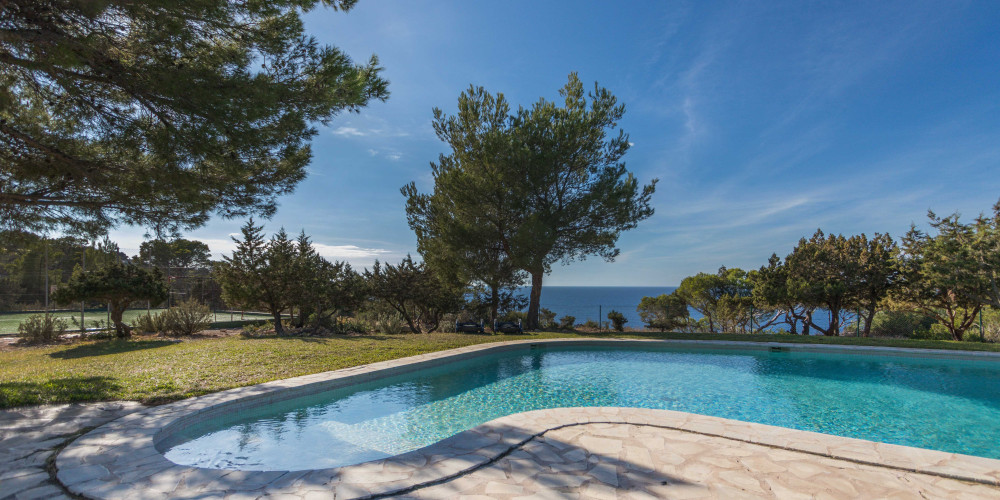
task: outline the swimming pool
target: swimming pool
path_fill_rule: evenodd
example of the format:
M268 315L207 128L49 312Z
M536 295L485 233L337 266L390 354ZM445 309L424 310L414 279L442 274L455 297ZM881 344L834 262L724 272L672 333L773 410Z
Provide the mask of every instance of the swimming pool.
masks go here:
M1000 362L985 360L964 360L817 352L681 348L668 346L554 346L492 353L208 419L176 430L159 446L174 463L210 468L253 470L299 470L338 467L396 455L420 448L499 417L530 410L562 407L609 406L667 409L904 445L1000 459Z

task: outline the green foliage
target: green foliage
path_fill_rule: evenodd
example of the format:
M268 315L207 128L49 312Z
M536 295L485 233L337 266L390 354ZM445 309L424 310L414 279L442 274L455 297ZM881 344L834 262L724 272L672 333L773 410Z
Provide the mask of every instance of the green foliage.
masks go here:
M371 294L400 314L412 333L431 332L438 328L444 314L457 311L462 308L464 288L461 283L449 279L424 263L415 263L408 254L400 264L394 266L376 261L371 270L366 270L364 275Z
M148 313L137 316L133 321L132 324L133 329L142 333L158 333L166 331L164 319L164 313L153 314Z
M275 331L274 323L270 321L264 321L256 324L252 323L243 326L241 330L241 336L248 338L259 338L270 334Z
M576 317L570 315L566 315L559 319L558 328L561 330L573 330L575 326Z
M435 184L431 194L419 194L414 183L403 186L402 192L407 198L406 208L408 223L417 236L418 250L425 261L437 268L456 274L455 278L473 285L472 313L491 322L506 312L524 307L514 289L524 283L527 275L514 262L509 243L501 235L517 224L521 217L504 179L511 149L510 108L502 95L492 96L483 89L471 88L458 99L458 115L446 118L440 109L435 109L433 126L438 136L451 147L450 155L441 155L437 163L431 163Z
M809 309L822 308L830 312L830 323L824 328L813 322L811 312L803 319L809 326L829 336L840 334L846 320L847 311L858 308L866 311L865 336L870 332L870 323L879 305L898 284L900 277L897 246L888 235L876 233L870 241L864 234L848 237L841 235L825 235L820 229L809 239L803 238L785 260L787 271L786 284L791 300Z
M307 236L302 232L296 242L296 254L293 264L296 285L291 294L291 306L298 311L298 320L296 326L300 327L304 326L308 317L323 321L336 316L350 315L357 311L368 298L368 292L364 278L345 262L330 262L318 255Z
M901 263L903 285L896 295L897 299L933 318L948 331L953 340L962 340L965 333L975 322L986 298L990 295L991 282L979 256L977 245L977 226L961 224L957 214L943 218L938 218L930 212L931 225L938 233L932 236L913 227L902 239L903 252Z
M656 181L642 187L621 161L629 147L628 136L615 128L625 109L607 89L595 85L588 96L575 72L570 74L566 85L560 91L564 106L542 99L513 113L501 93L494 96L481 87L471 87L459 97L459 112L453 117L435 109L434 127L438 135L453 150L432 166L436 189L431 195L418 194L413 184L404 187L410 224L421 242L435 241L451 249L441 255L460 255L470 278L502 285L519 282L517 273L509 274L511 270L523 270L532 276L526 328L537 328L543 277L557 261L568 262L597 254L611 261L620 253L616 246L619 235L653 214L650 202ZM421 248L428 261L433 257ZM427 242L424 249L435 248Z
M643 297L637 308L641 320L651 329L656 329L662 332L676 329L686 324L689 317L689 309L682 297L675 292L670 294L665 294L655 297Z
M20 342L27 344L36 344L51 343L57 341L66 332L67 326L65 321L50 314L37 314L30 316L21 323L18 328L18 333L20 337Z
M81 2L10 0L0 4L0 180L0 228L63 228L80 231L104 230L119 223L134 223L166 231L203 224L213 211L226 217L274 213L276 196L289 193L302 178L312 155L307 141L316 133L313 123L326 123L339 112L359 110L372 99L386 100L388 91L376 58L358 65L337 48L321 45L305 33L301 14L321 2L315 0L273 0L262 2L208 0L193 2L172 0ZM322 1L338 10L349 10L354 0Z
M594 331L601 329L601 325L596 321L592 320L587 320L582 326L586 329L591 330L596 330Z
M403 317L395 312L385 311L376 315L376 316L373 322L373 328L377 333L392 334L401 334L407 326Z
M167 288L163 276L157 269L147 270L131 264L112 263L101 267L84 271L78 267L68 282L53 293L52 298L61 305L87 300L107 302L110 310L110 316L118 338L125 338L131 335L131 328L123 322L123 313L131 302L141 300L157 303L167 299Z
M607 315L608 320L610 320L615 331L619 332L623 332L625 323L627 323L627 320L624 315L620 312L615 310L611 310Z
M262 226L255 226L252 219L242 227L242 239L235 239L237 249L212 270L222 289L222 296L228 305L248 309L262 308L272 315L277 335L285 334L282 313L292 310L298 310L297 326L302 327L311 316L320 321L355 310L367 298L364 280L345 263L330 263L316 253L304 232L295 240L291 240L283 228L268 241L264 239Z
M208 245L200 241L177 238L170 241L159 239L145 241L140 245L138 259L140 264L150 267L156 267L166 272L170 268L208 267L211 254Z
M557 326L556 319L556 313L546 308L541 308L538 315L539 328L544 329L552 329Z
M721 332L747 331L750 325L753 300L751 285L746 272L738 268L728 269L722 266L716 274L701 273L684 279L675 292L677 299L702 314L707 324L707 332Z
M929 331L934 323L934 320L926 315L916 311L900 310L888 310L884 311L879 311L875 316L871 326L871 336L905 338L910 337L914 337L917 332L924 332Z
M158 315L162 322L162 331L175 336L190 336L207 329L211 323L212 315L211 311L208 307L193 300L186 300Z

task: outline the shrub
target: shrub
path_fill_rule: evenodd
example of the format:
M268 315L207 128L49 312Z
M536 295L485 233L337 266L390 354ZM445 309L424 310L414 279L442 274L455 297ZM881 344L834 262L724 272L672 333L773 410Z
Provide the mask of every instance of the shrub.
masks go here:
M597 322L593 320L587 320L583 325L584 329L596 330L600 329L601 325Z
M554 329L557 325L555 321L556 313L546 308L540 308L538 316L539 328L544 330L547 329Z
M573 316L567 315L560 318L558 328L564 330L572 330L574 327L576 318Z
M665 294L655 297L647 296L642 298L637 308L641 320L646 324L647 328L656 329L662 332L679 328L684 326L690 321L688 307L684 299L675 293Z
M871 331L871 336L888 337L913 337L916 332L929 332L931 327L934 323L933 319L917 312L902 310L890 310L888 311L881 311L876 314L872 322Z
M139 316L133 321L132 325L135 330L142 333L157 333L165 331L164 320L164 314L159 314L153 315L149 313Z
M265 321L261 323L253 323L244 325L241 331L241 336L248 338L256 338L265 336L274 332L274 325L272 321Z
M45 314L37 314L30 316L23 322L19 326L18 330L21 337L21 342L28 344L50 343L59 339L65 332L67 328L67 323L63 320L47 313Z
M189 336L200 332L206 329L211 323L212 316L211 311L208 307L193 300L187 300L160 314L163 323L161 331L177 336Z
M381 311L375 314L371 325L373 330L378 333L389 334L401 334L407 327L405 321L400 313L388 311Z
M925 340L952 340L952 335L945 326L939 323L934 323L927 329L923 329L912 332L911 338Z
M515 322L519 321L526 322L527 314L526 312L518 311L508 311L502 315L497 319L500 321L504 321Z
M371 329L371 325L367 322L360 319L352 318L341 318L338 322L337 329L337 333L342 334L365 334L369 333ZM402 331L401 320L399 328L395 333L398 333Z
M624 326L627 321L625 317L622 313L615 310L610 310L607 316L608 320L610 320L615 331L622 332L624 331Z

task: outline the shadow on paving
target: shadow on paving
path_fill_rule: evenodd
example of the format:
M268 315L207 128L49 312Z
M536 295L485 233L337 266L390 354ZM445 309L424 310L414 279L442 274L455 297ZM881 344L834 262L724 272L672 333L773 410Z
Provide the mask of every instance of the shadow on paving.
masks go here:
M73 377L50 379L43 382L29 382L17 381L0 383L0 408L8 408L29 405L49 403L55 401L63 402L84 400L88 401L113 399L119 394L121 387L113 378L101 376Z
M156 348L177 344L180 341L174 340L109 340L107 341L99 342L81 345L68 349L50 353L49 357L60 359L74 359L123 353Z
M591 452L579 445L545 436L541 439L537 436L518 446L512 448L491 462L475 466L482 457L471 453L483 446L490 447L480 436L466 438L467 447L461 445L460 435L445 440L449 448L469 452L442 460L433 465L422 465L424 461L419 450L387 459L386 465L392 465L394 469L416 467L416 474L427 479L434 477L433 470L441 466L443 475L468 467L476 468L441 481L409 488L406 480L394 481L382 488L376 485L366 485L365 489L378 492L371 498L451 498L463 495L489 494L485 489L487 484L494 483L536 489L535 493L546 492L570 496L592 485L601 488L627 489L633 491L662 491L663 487L694 488L702 489L706 486L610 454ZM329 478L322 474L301 476L297 490L330 488ZM503 430L506 439L522 440L530 438L530 432L520 428L508 427Z

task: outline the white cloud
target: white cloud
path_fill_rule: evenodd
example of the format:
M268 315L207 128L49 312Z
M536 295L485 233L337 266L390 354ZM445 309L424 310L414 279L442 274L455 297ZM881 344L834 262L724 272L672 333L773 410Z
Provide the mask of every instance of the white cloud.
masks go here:
M392 161L397 161L404 157L402 153L396 150L372 149L368 149L368 152L371 156L376 157L380 156Z
M372 260L379 257L392 254L392 252L386 249L376 248L366 248L355 245L329 245L314 243L313 246L320 255L330 260Z
M369 133L360 130L354 127L342 126L332 131L332 134L345 137L363 137L369 135Z

